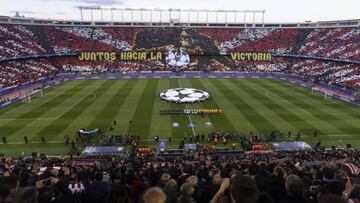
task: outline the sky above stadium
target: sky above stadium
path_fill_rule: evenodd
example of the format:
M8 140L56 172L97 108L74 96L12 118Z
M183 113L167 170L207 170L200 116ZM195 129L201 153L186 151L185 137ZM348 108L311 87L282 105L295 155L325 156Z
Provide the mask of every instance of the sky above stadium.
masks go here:
M241 10L248 9L257 9L266 10L265 18L265 22L302 22L310 20L313 21L336 20L351 19L360 19L360 11L359 13L360 4L360 0L343 0L341 1L329 0L242 0L155 0L0 0L0 15L10 16L14 16L16 11L27 17L62 19L80 19L79 6L98 6L107 8L114 7L119 8L123 7L140 8L178 8L185 9L189 8L196 9L237 9Z

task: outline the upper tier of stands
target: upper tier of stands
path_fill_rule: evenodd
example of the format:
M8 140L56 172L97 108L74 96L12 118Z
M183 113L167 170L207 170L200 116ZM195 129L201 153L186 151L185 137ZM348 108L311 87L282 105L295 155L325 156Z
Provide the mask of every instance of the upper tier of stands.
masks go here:
M346 24L342 27L338 25L316 28L310 28L296 27L292 28L270 27L247 27L243 28L233 27L170 27L125 26L121 27L103 26L50 25L36 24L6 23L0 24L0 60L32 56L43 56L49 54L72 54L84 51L113 51L117 52L144 49L150 49L165 52L170 47L183 47L190 55L190 64L185 68L189 70L224 71L230 70L241 71L284 72L303 76L324 82L352 88L360 85L360 29L357 24ZM40 78L64 72L122 72L150 70L154 71L171 70L170 66L164 61L127 61L107 62L101 61L95 62L81 61L76 57L49 57L47 58L35 58L24 60L13 60L0 63L0 88L14 86ZM233 61L230 56L224 56L219 54L228 54L232 52L270 52L276 55L289 55L312 57L324 57L331 59L356 62L355 63L337 62L322 60L312 60L294 57L273 57L272 62Z

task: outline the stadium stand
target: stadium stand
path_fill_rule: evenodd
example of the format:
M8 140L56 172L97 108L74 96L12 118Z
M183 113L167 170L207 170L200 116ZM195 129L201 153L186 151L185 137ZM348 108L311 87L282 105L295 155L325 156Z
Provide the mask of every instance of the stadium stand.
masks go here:
M48 157L44 155L15 158L0 156L0 203L18 202L47 203L52 202L101 203L113 202L120 203L145 202L177 203L194 202L203 203L231 202L235 203L290 202L360 202L359 149L338 149L324 150L319 144L315 149L292 152L245 153L224 155L207 148L202 151L175 156L162 156L151 151L144 154L134 148L129 156L78 156ZM284 73L294 76L301 76L307 79L352 89L360 86L360 27L296 28L220 28L178 27L115 27L42 25L2 23L0 27L0 90L25 84L43 78L47 78L62 74L91 73L122 73L148 71L170 71L174 70L164 60L122 61L79 61L78 54L83 51L108 51L155 50L165 53L169 47L182 47L190 56L190 63L184 69L188 71ZM229 55L233 52L272 52L273 61L233 61ZM96 141L104 146L117 144L130 146L140 137L129 135L104 135ZM271 137L256 135L255 143L267 142ZM216 141L218 132L213 132L208 135L209 142ZM229 132L223 132L226 139L233 139ZM8 102L8 98L0 99L0 104ZM244 140L251 139L244 135ZM262 150L261 145L256 149Z
M0 24L1 41L0 46L0 56L3 62L0 63L1 82L0 87L15 86L39 78L59 73L79 73L83 72L92 73L115 72L154 71L168 71L173 69L163 61L153 61L149 60L135 61L81 61L76 57L79 52L86 51L123 51L148 49L166 52L167 48L180 45L190 56L190 63L185 70L199 71L227 71L266 72L280 72L298 75L327 83L350 88L359 86L360 29L356 27L312 28L232 28L224 29L220 28L138 27L103 27L34 25ZM233 52L271 52L274 56L271 62L250 61L233 61L228 54ZM50 54L72 54L75 56L45 57ZM31 58L35 56L39 57L43 56L42 60ZM310 60L306 57L317 57ZM29 60L23 58L31 56Z
M333 198L337 200L332 202L358 202L360 198L358 183L359 167L359 150L350 149L344 150L339 149L329 150L316 149L311 151L283 152L278 152L263 154L251 154L232 156L226 156L209 151L198 152L176 157L164 157L153 154L144 155L137 152L129 157L109 156L73 157L47 157L43 155L25 158L15 158L1 157L0 197L2 202L16 202L24 197L37 199L39 201L26 201L40 203L59 202L146 202L151 199L144 192L153 187L158 187L164 196L165 202L326 202L325 198ZM33 196L24 193L32 187ZM143 201L143 194L147 200Z

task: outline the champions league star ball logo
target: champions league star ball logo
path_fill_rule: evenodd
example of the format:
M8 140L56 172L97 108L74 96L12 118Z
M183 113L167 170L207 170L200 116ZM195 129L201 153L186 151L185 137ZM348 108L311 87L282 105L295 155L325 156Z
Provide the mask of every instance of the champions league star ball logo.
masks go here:
M169 51L168 52L165 59L167 64L174 67L180 67L188 65L190 63L190 59L188 54L182 51L181 50L179 54L175 49L173 49Z
M202 90L200 90L192 88L176 88L174 89L169 89L161 92L160 94L160 98L168 102L181 103L194 103L202 101L204 101L209 98L209 93Z

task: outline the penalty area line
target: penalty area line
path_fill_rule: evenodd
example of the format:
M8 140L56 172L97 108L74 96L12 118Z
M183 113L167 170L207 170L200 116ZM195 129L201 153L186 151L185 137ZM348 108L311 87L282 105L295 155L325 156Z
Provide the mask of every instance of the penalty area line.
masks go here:
M1 118L0 116L0 121L5 121L22 120L28 121L37 120L56 120L58 119L66 113L76 105L78 104L87 97L87 96L92 95L92 96L89 101L91 101L95 99L97 97L95 93L93 93L95 90L91 92L83 97L77 102L72 105L62 113L59 116L55 117L48 117L30 118Z
M95 89L84 96L76 102L67 108L63 113L56 117L56 119L59 119L60 118L69 111L75 106L79 104L81 102L87 97L90 95L92 95L91 99L89 100L91 101L95 99L96 99L96 94L94 93L97 88L101 86L99 85L95 88L93 88Z

